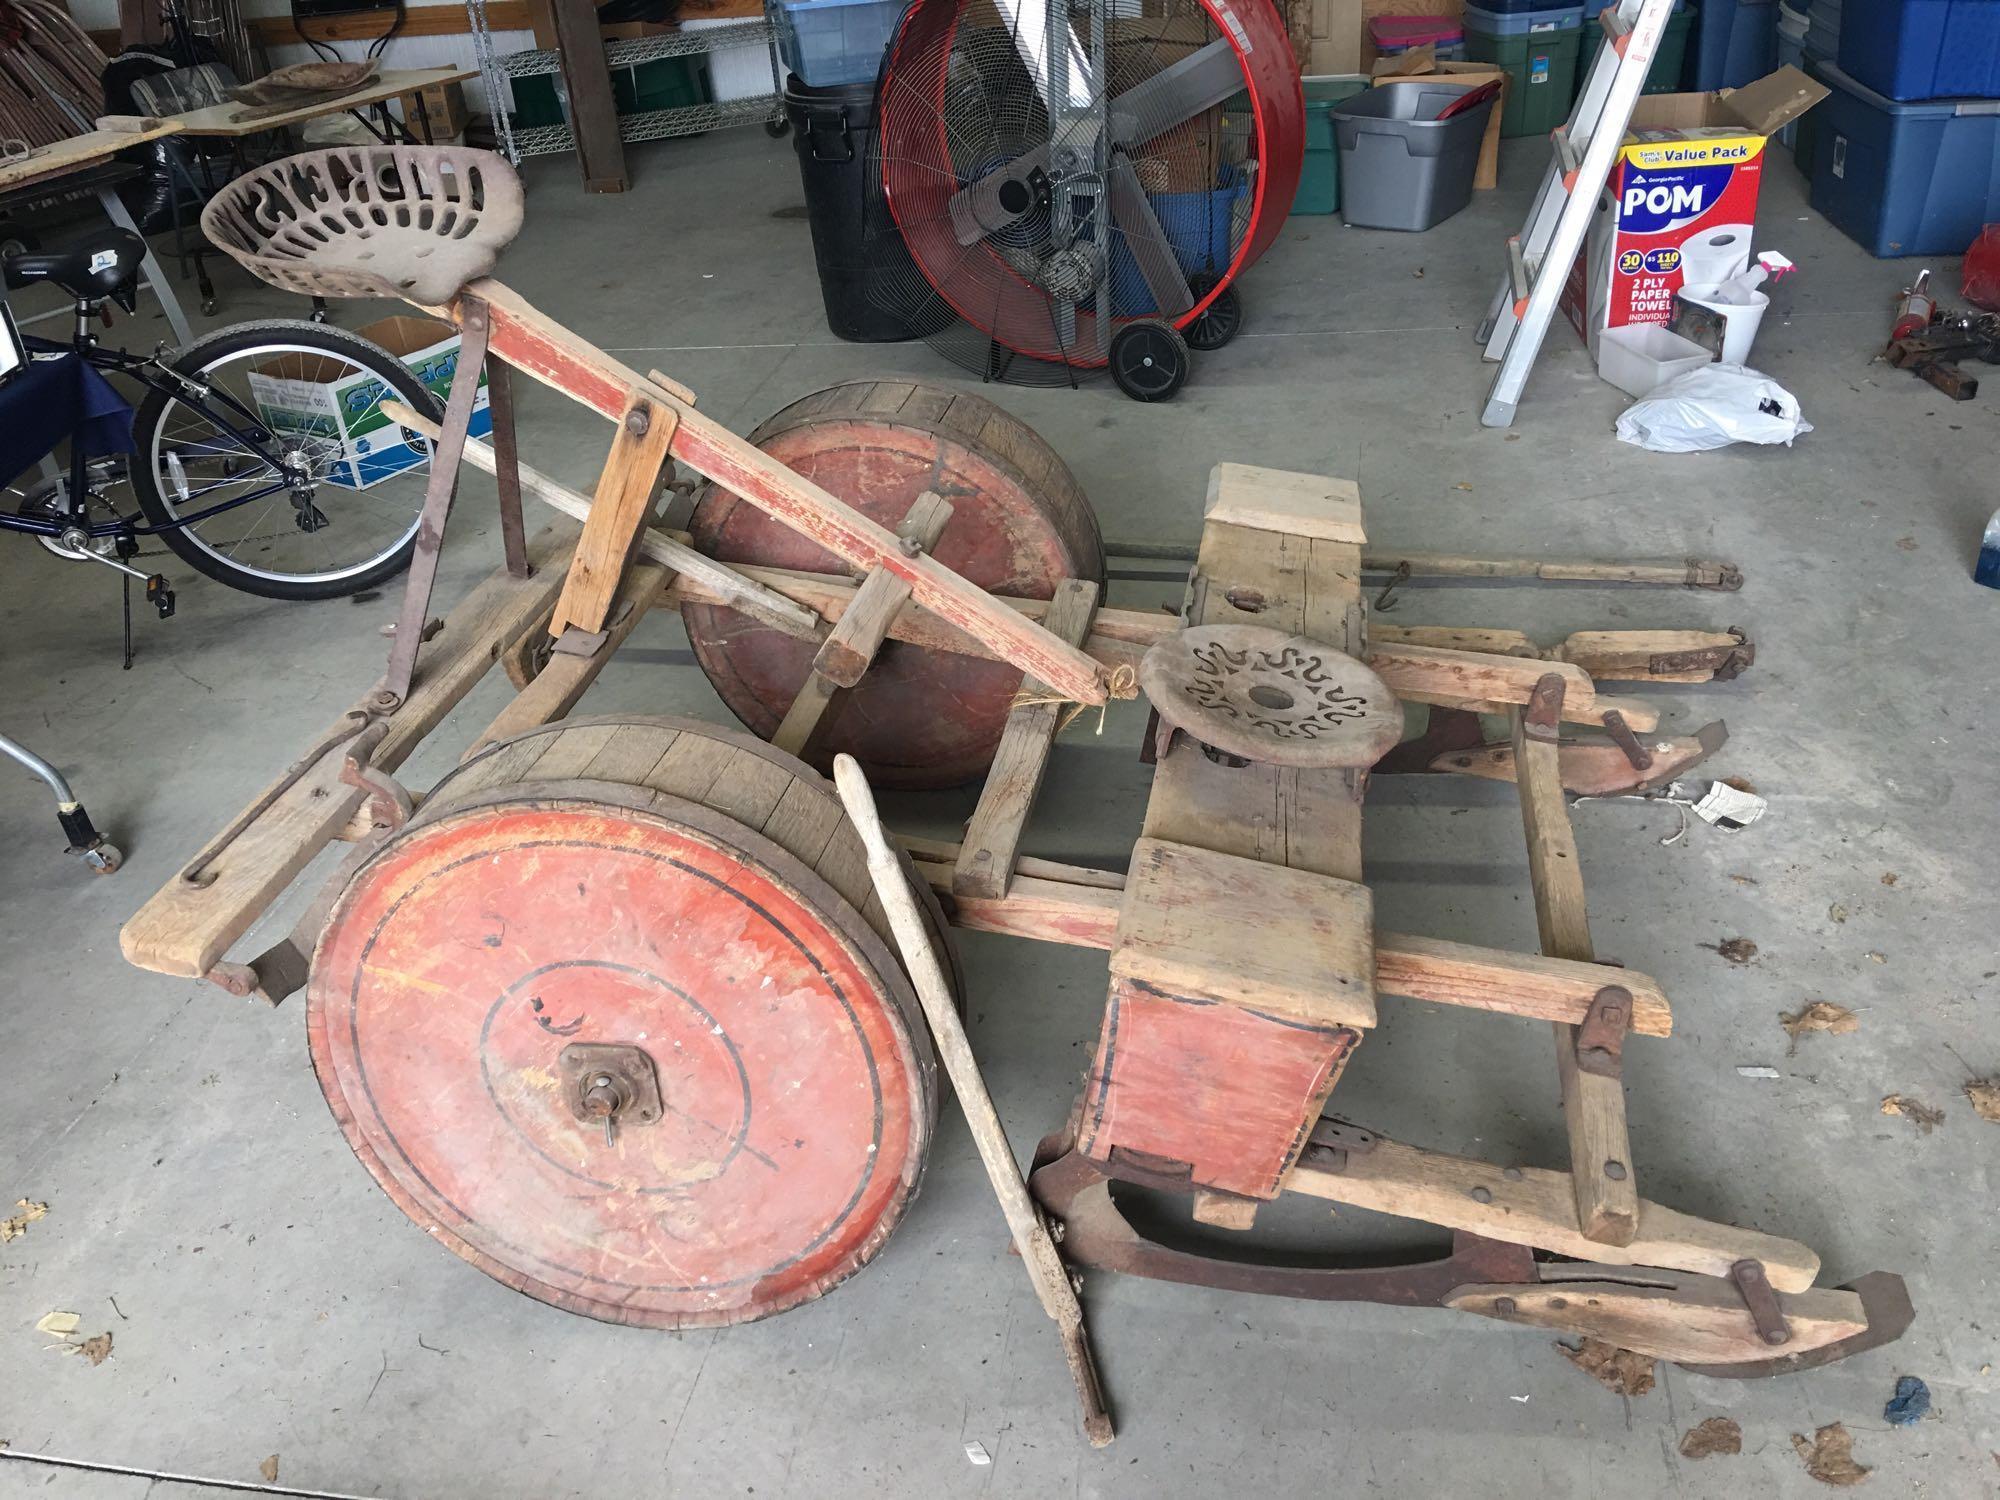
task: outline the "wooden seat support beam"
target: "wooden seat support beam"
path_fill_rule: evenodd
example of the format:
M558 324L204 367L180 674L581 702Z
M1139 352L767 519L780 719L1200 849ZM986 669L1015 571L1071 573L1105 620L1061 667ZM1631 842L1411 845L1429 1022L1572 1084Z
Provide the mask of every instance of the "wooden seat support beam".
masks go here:
M1060 640L926 553L904 554L894 534L669 392L639 376L546 317L510 288L487 277L469 285L448 313L456 323L459 306L474 298L488 305L491 327L490 347L498 357L615 421L624 419L627 393L638 386L679 415L671 446L672 456L856 567L888 570L908 582L915 601L1075 701L1094 705L1106 702L1108 672L1084 652Z
M661 404L640 389L629 394L581 536L548 627L549 635L559 638L572 629L588 634L601 632L645 524L679 418L675 408Z
M952 882L953 894L988 898L1005 897L1026 825L1040 789L1065 706L1048 685L1030 676L1023 679L1019 702L1011 709L957 859ZM1070 644L1081 644L1088 635L1098 596L1098 585L1086 580L1068 579L1059 584L1042 624Z
M1542 950L1546 957L1586 962L1594 958L1578 851L1561 784L1554 705L1549 702L1516 713L1513 728L1516 775ZM1570 1150L1578 1224L1585 1239L1599 1245L1629 1245L1638 1229L1639 1199L1627 1125L1622 1079L1615 1067L1608 1072L1588 1071L1579 1064L1579 1027L1561 1021L1554 1024L1554 1041ZM1544 690L1550 698L1562 691L1561 679L1551 675Z

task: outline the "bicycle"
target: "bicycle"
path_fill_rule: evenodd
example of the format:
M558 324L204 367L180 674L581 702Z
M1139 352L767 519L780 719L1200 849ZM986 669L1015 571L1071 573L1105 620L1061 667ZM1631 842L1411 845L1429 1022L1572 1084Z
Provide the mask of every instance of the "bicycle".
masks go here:
M392 398L439 419L443 403L401 360L383 348L331 324L267 319L220 329L181 348L138 355L100 345L91 324L109 301L133 313L143 241L128 231L109 227L62 251L0 257L6 287L52 284L74 299L75 324L69 349L95 371L134 380L147 391L133 415L129 460L91 458L77 440L68 472L21 491L18 506L0 509L0 530L28 533L60 558L101 562L139 580L163 619L174 613L174 595L163 576L131 567L142 537L156 537L196 571L240 591L279 600L318 600L364 592L406 568L415 547L433 450L428 437L388 421L380 405ZM118 479L129 479L137 515L113 501ZM339 386L340 406L330 411L320 394ZM448 388L448 365L436 377Z

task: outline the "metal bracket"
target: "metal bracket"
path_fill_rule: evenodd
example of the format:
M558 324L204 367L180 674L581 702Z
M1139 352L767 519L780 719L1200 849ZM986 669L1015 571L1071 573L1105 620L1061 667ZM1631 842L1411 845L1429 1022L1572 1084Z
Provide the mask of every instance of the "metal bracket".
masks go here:
M1776 1294L1760 1261L1746 1258L1733 1262L1728 1276L1743 1299L1759 1335L1765 1343L1776 1346L1789 1342L1792 1335Z
M1653 763L1652 753L1641 744L1619 710L1606 710L1602 716L1602 726L1635 770L1642 771L1650 769Z
M369 763L374 751L386 736L389 723L379 720L371 724L350 742L344 752L339 778L342 783L366 793L365 812L375 829L392 831L405 826L414 811L414 797L393 776Z
M1314 1169L1339 1174L1346 1171L1351 1156L1368 1154L1375 1149L1379 1138L1372 1132L1346 1121L1326 1117L1318 1121L1310 1133L1307 1145L1300 1151L1299 1162Z
M1552 743L1558 741L1565 693L1564 679L1559 673L1548 673L1539 678L1522 713L1524 731L1527 738Z
M1575 1056L1579 1071L1614 1079L1622 1077L1622 1044L1630 1026L1633 996L1624 987L1614 985L1601 988L1593 998L1575 1033Z
M662 1101L654 1061L642 1047L625 1044L573 1043L563 1048L557 1059L561 1091L573 1115L584 1124L602 1124L609 1144L617 1123L653 1124L662 1117Z
M1703 670L1710 671L1715 682L1731 681L1755 662L1755 647L1741 628L1732 626L1727 629L1734 642L1732 646L1702 648L1679 652L1655 654L1648 659L1648 673L1655 675L1670 675Z

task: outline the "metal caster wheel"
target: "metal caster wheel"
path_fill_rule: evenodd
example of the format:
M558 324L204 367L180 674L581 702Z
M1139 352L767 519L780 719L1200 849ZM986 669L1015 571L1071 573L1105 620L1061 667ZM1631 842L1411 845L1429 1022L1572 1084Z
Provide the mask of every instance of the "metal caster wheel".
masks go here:
M791 128L789 118L780 118L764 121L764 129L767 135L774 139L782 139L789 134Z
M1185 385L1192 362L1188 342L1170 323L1155 319L1141 319L1122 326L1112 339L1109 352L1109 367L1115 383L1129 398L1147 403L1169 400Z
M101 842L94 847L81 851L83 862L97 875L109 875L114 873L122 866L124 855L118 847L107 842Z
M1225 347L1240 331L1243 324L1243 311L1240 297L1235 284L1224 287L1206 309L1181 330L1188 345L1196 351L1210 352ZM1195 287L1194 291L1197 301L1207 294L1208 287Z

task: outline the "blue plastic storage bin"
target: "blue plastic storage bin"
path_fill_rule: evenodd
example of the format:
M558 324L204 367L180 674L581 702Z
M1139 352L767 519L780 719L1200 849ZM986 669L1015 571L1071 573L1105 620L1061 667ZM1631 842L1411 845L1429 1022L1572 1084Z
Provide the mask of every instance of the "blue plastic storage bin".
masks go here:
M1700 0L1691 87L1702 92L1742 86L1770 74L1776 64L1776 0Z
M778 0L779 51L790 70L806 85L817 88L876 81L885 52L904 10L903 0Z
M2000 95L2000 0L1869 0L1845 8L1839 33L1838 65L1851 79L1888 98L1901 101Z
M1232 228L1237 208L1251 190L1249 180L1240 177L1211 192L1160 193L1150 197L1154 212L1183 272L1191 278L1201 275L1219 277L1230 266L1236 241ZM1157 313L1157 303L1123 234L1111 235L1111 287L1113 312L1118 316L1139 316Z
M1879 257L1962 254L2000 207L2000 98L1899 103L1857 82L1834 64L1823 64L1818 75L1832 92L1816 107L1811 206ZM1860 13L1850 9L1848 24Z
M1518 36L1580 28L1584 18L1584 6L1576 5L1507 11L1496 11L1468 4L1464 8L1464 23L1467 28L1492 36Z

